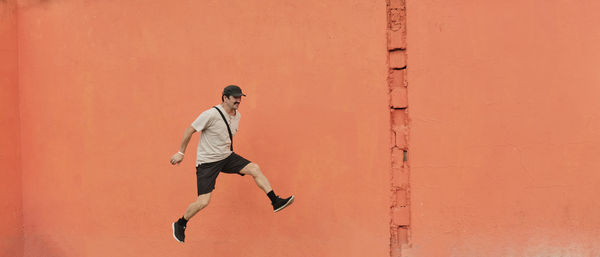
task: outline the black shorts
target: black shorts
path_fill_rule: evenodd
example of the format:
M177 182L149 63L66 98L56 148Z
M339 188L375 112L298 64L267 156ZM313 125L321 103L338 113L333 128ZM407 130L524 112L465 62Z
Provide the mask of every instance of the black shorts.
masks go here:
M215 187L216 179L220 172L226 173L237 174L243 176L240 172L243 168L251 162L248 160L234 153L233 153L226 158L220 161L207 163L203 163L196 167L197 187L198 195L209 193L213 191Z

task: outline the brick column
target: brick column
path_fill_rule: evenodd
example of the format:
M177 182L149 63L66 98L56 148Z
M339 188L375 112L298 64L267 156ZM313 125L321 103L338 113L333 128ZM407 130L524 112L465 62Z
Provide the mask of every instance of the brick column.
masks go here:
M407 87L406 77L407 67L406 26L406 9L405 0L387 0L388 20L387 37L388 35L389 71L388 81L390 96L391 138L391 197L390 210L391 214L390 229L390 257L402 257L402 249L409 246L410 218L410 199L408 154L409 150L408 140L409 130Z

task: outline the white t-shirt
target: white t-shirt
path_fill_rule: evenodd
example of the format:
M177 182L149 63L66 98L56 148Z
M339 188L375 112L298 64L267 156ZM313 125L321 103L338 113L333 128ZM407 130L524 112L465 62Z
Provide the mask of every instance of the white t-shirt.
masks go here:
M195 130L201 133L197 149L197 157L196 166L205 163L214 162L222 160L229 156L232 152L230 149L231 142L226 125L218 111L214 108L210 108L199 115L191 125ZM236 134L241 116L240 112L236 110L236 114L234 116L230 116L223 108L220 104L217 106L221 111L227 120L231 129L232 137Z

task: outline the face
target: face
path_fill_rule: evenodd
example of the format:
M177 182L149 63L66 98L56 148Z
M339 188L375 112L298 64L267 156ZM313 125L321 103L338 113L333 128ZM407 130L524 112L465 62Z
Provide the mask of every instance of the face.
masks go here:
M231 109L236 110L238 109L242 99L242 96L237 97L231 96L227 96L225 97L224 98L224 103L230 107Z

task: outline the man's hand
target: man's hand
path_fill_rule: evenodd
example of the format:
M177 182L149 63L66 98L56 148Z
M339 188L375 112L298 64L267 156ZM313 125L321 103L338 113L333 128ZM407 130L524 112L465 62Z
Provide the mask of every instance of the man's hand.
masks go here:
M192 134L196 132L195 128L191 126L185 130L182 142L178 152L173 155L170 160L171 165L177 165L184 159L184 155L185 149L186 149L190 139L192 136Z
M180 163L183 160L184 156L184 155L179 152L177 153L176 153L171 157L170 162L172 165L176 165Z

